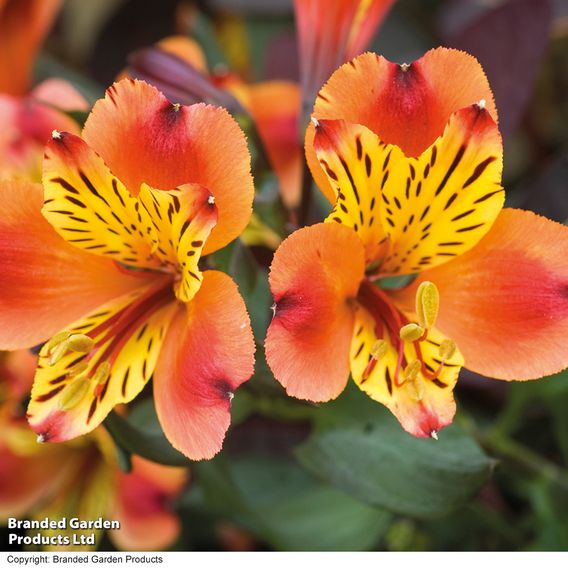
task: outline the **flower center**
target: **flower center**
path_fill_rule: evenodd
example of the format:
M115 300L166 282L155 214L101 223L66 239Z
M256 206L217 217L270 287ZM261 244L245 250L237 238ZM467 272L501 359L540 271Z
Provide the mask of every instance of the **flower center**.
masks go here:
M398 387L405 386L414 400L422 400L424 393L423 377L436 383L444 367L445 362L453 356L456 350L456 344L450 339L443 340L439 346L439 360L438 367L434 368L424 360L421 343L428 340L428 332L435 325L439 307L439 295L437 287L431 282L424 282L418 287L416 295L416 322L412 322L394 306L387 293L366 278L361 285L356 299L365 308L375 321L375 332L377 340L371 349L371 357L363 373L363 380L370 376L378 361L387 354L388 344L384 335L386 329L388 340L397 352L398 356L393 382ZM410 345L414 358L409 357L406 347Z

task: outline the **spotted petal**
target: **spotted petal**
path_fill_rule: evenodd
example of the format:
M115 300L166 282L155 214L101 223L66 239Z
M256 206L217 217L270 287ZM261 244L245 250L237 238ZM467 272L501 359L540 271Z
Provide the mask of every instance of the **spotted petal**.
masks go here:
M151 255L152 242L146 235L154 229L143 222L139 204L118 178L114 176L100 157L79 137L66 133L55 133L46 150L43 179L45 200L43 214L57 232L71 244L86 251L139 267L160 267L160 262Z
M187 184L170 191L162 191L153 189L144 183L138 197L155 230L151 235L154 246L152 252L165 264L170 265L181 272L181 279L176 286L176 294L179 299L186 302L192 299L201 284L203 278L198 264L204 244L217 220L217 211L214 198L205 187L195 184Z
M54 357L55 339L46 343L42 348L28 410L28 419L32 429L46 441L60 442L68 440L91 431L100 424L116 404L129 402L140 392L152 375L164 336L175 308L168 282L160 279L144 288L125 295L103 306L68 328L68 333L91 337L94 346L77 352L69 348L60 358Z
M419 343L422 364L417 376L410 381L404 378L402 369L412 361L417 360L417 351L414 343L405 343L401 360L397 343L399 338L390 336L386 325L377 326L375 320L365 308L359 307L356 314L356 323L350 353L352 377L357 385L372 398L388 407L397 418L405 430L417 437L430 437L452 422L456 407L452 393L464 360L458 350L451 358L444 362L441 372L435 374L442 361L439 354L440 344L445 338L438 330L430 329L426 340ZM387 345L386 353L373 364L372 348L379 339L385 341Z

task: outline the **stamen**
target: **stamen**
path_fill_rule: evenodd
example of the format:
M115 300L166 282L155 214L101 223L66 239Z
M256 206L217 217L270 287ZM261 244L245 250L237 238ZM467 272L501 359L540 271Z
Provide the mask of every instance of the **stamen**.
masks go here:
M405 72L409 69L410 65L411 64L404 63L399 65L401 66L400 67L403 72Z
M58 363L69 350L81 353L88 353L94 348L94 342L89 336L81 334L75 334L68 332L62 332L53 337L48 344L48 354L49 358L48 362L51 367Z
M179 103L173 103L172 106L174 110L174 112L179 112L180 108L181 108L181 104Z
M66 387L59 404L62 411L68 411L74 408L83 400L89 389L90 384L88 380L83 378L77 378Z
M83 360L78 363L74 366L69 369L67 373L68 377L72 377L80 375L88 369L88 362Z
M384 340L377 340L371 348L370 353L371 357L375 360L379 360L387 354L388 348L387 342Z
M403 374L405 377L405 386L412 398L417 401L421 401L423 399L425 391L425 386L422 378L419 374L422 366L420 360L414 360L404 369Z
M424 333L424 328L414 323L410 323L403 326L400 330L400 337L403 341L412 342L420 340Z
M416 312L420 326L427 330L434 326L437 318L439 307L439 292L435 284L428 281L424 281L419 285L416 295Z
M95 373L92 378L92 381L97 384L101 384L105 382L108 377L110 373L111 367L110 363L107 361L103 361L97 368Z
M439 349L439 355L442 361L446 361L452 358L456 351L457 347L454 341L450 339L444 339L441 343Z

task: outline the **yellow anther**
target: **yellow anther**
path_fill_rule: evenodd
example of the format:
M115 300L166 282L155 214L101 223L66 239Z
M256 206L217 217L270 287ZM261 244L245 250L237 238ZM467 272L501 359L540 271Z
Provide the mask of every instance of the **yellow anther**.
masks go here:
M419 373L421 369L421 364L419 360L414 360L405 368L403 372L405 379L405 386L409 394L414 400L419 401L423 399L425 391L425 387L424 382Z
M60 400L60 408L64 411L68 411L74 408L83 400L89 389L89 381L82 378L77 378L68 385L65 389Z
M68 349L67 340L61 342L55 347L50 350L48 362L50 366L56 365L62 358L66 353Z
M424 328L414 323L410 323L400 328L400 337L403 341L412 342L417 341L423 336L424 332Z
M181 108L181 104L179 103L173 103L172 106L175 112L179 112L180 108Z
M98 367L92 379L95 384L100 384L105 382L108 377L110 373L111 367L110 363L107 361L103 361Z
M71 332L67 331L62 331L53 336L47 343L45 347L48 353L52 352L57 346L70 337Z
M439 292L435 284L428 281L424 281L419 285L416 295L416 312L420 326L425 329L429 329L434 326L437 318L439 307Z
M89 366L87 361L81 361L75 365L68 370L67 375L71 377L80 375L86 371L88 367Z
M444 339L441 343L439 349L439 355L442 361L446 361L452 358L456 351L457 347L454 341L450 339Z
M74 351L83 353L87 353L91 351L94 346L94 342L89 336L81 334L72 334L66 341L68 348Z
M377 340L372 346L370 352L371 357L375 360L379 360L387 354L388 348L387 342L384 340Z

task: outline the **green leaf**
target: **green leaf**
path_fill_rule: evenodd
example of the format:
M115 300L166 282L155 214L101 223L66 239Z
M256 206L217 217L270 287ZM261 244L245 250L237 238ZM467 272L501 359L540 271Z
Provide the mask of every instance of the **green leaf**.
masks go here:
M188 466L190 461L170 445L161 428L156 415L152 399L147 399L136 406L130 416L126 418L113 411L108 416L104 422L105 427L112 437L124 461L125 455L136 454L152 461L166 465L181 466ZM127 460L124 465L127 466Z
M319 482L292 462L281 458L256 456L226 462L221 459L196 464L195 469L207 506L239 523L278 550L312 551L319 550L369 550L376 544L384 533L390 520L390 514L361 503L326 484Z
M494 463L484 454L474 440L455 424L440 432L439 440L415 438L403 431L397 421L385 408L369 399L353 385L336 401L322 406L316 417L318 427L308 440L296 450L297 458L305 468L353 496L368 503L411 516L427 518L446 514L466 503L473 497L487 479Z

